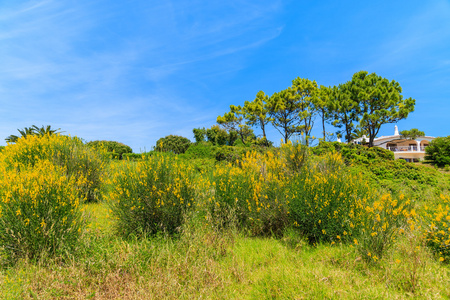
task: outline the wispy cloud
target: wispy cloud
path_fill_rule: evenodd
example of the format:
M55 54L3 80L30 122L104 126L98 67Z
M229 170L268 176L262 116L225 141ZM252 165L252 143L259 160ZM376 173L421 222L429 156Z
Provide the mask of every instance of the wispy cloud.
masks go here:
M211 96L194 91L195 86L204 86L213 76L236 73L243 68L246 51L259 47L281 34L282 24L274 27L271 21L275 12L281 8L281 1L265 1L259 5L249 1L233 1L216 4L199 1L166 1L151 4L145 1L133 1L125 11L122 5L104 0L83 2L44 0L36 1L15 2L0 8L0 22L4 29L0 34L0 55L3 61L0 71L0 111L7 117L0 120L0 139L25 126L51 124L71 133L75 133L90 139L107 137L127 140L133 145L141 147L141 139L150 143L162 135L171 132L190 133L192 128L215 116L214 107L202 103L209 100Z

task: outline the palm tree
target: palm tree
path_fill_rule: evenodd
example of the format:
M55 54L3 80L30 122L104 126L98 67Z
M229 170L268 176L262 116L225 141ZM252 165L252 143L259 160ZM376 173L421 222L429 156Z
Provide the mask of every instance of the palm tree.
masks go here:
M43 126L40 128L35 125L32 125L32 127L34 131L35 134L41 136L47 135L51 135L56 133L60 133L59 130L61 130L60 128L56 129L51 129L51 125Z
M364 129L359 126L357 126L354 130L351 135L351 141L352 141L359 138L363 137L363 135L366 135L367 137L368 133L367 130Z
M19 129L18 130L20 134L20 136L12 135L9 136L5 139L7 143L16 143L18 139L22 137L25 138L28 136L33 135L43 136L46 135L51 135L57 133L59 133L60 128L56 129L51 129L51 125L43 126L40 128L35 125L30 126L32 127L25 127L23 130Z
M9 136L5 139L7 143L13 143L17 142L17 140L21 137L25 137L25 138L30 135L34 135L34 129L31 127L26 127L22 130L18 129L20 136L12 135Z

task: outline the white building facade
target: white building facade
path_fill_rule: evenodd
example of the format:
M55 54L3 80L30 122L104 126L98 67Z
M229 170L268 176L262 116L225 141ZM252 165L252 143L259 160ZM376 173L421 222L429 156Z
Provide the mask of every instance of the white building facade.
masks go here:
M396 124L394 135L388 136L383 136L374 139L373 145L379 147L392 151L394 154L395 159L403 159L410 162L416 162L424 159L425 155L425 149L435 137L429 136L421 136L414 139L406 139L402 136L399 133L397 125ZM368 137L364 136L360 138L353 141L359 144L362 144L364 140L367 142L369 141Z

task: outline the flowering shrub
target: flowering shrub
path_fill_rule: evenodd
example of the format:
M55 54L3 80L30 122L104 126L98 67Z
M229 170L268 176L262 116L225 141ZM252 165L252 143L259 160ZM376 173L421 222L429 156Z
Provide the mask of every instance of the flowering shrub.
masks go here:
M209 179L203 183L203 189L212 191L206 197L207 208L211 219L207 221L219 227L226 225L230 219L234 219L241 228L245 228L253 234L281 233L287 223L287 208L285 204L284 189L285 181L284 173L280 173L281 161L270 152L264 155L253 151L245 153L242 159L233 164L220 164L215 167Z
M116 221L116 228L121 235L126 236L133 234L153 234L161 231L173 234L182 224L185 212L195 204L195 187L193 182L194 174L192 168L180 162L175 157L157 154L151 157L147 156L135 163L122 162L112 165L111 188L109 195L111 209Z
M45 160L35 163L33 168L23 169L19 171L12 169L6 170L4 166L0 166L2 173L0 180L0 244L7 258L14 260L21 257L38 258L42 255L54 256L72 250L75 246L84 224L81 218L80 207L80 199L75 187L80 184L74 177L65 177L66 169L56 166Z
M358 225L359 233L354 240L359 252L366 261L376 261L382 257L384 253L394 242L397 235L404 231L403 225L407 224L411 227L406 229L413 231L417 220L417 215L411 204L410 200L404 200L404 196L400 195L399 199L393 199L390 194L386 194L371 204L369 202L364 208L364 212L361 216L361 220Z
M336 153L330 153L317 163L292 176L287 191L290 213L294 226L298 228L311 242L326 241L333 242L353 239L353 235L363 212L363 208L371 194L371 191L366 183L362 179L350 174L346 170L342 159L340 155Z
M448 262L450 259L450 196L441 194L440 197L441 203L440 203L433 207L427 207L426 214L429 220L429 224L427 228L425 233L426 243L429 248L438 256L440 261L444 261Z
M34 135L23 138L19 138L15 144L9 144L2 153L0 161L8 170L21 170L31 168L41 161L45 160L63 168L68 176L75 178L77 183L76 187L80 194L88 201L94 201L100 196L101 178L104 162L100 153L83 144L81 140L75 137L64 136L60 135L50 135L38 136Z

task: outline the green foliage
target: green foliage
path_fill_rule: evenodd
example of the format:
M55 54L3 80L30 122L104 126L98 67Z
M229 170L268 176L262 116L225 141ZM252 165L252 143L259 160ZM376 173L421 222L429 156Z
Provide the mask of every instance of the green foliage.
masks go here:
M257 94L255 99L251 102L245 101L243 108L242 106L242 111L247 125L259 127L262 131L263 135L263 139L266 139L266 126L271 120L269 116L269 112L270 110L268 102L269 102L269 96L264 93L263 91L259 91Z
M379 131L381 125L389 123L395 123L402 119L406 118L409 114L414 111L415 100L411 98L404 99L401 94L402 90L398 82L384 78L373 73L369 74L365 71L361 71L354 74L351 81L351 94L352 100L359 104L360 112L360 126L369 133L369 147L373 147L373 141Z
M450 165L450 136L445 137L439 137L430 142L429 146L425 148L426 155L424 159L429 160L434 164L440 167L444 167L446 165Z
M230 131L228 134L226 130L225 130L216 125L215 125L210 128L206 130L206 135L208 142L210 142L214 145L218 146L227 145L233 145L236 140L238 139L237 132L235 131Z
M8 170L2 169L2 175L0 179L0 245L5 258L11 262L15 262L19 258L35 259L61 257L75 249L84 223L81 217L79 193L76 188L78 183L74 177L67 177L65 168L54 165L48 161L44 160L38 162L32 167L18 171L13 169Z
M292 87L273 94L268 101L268 107L272 125L282 134L285 143L287 143L291 136L296 133L304 132L306 136L309 136L313 125L312 121L315 110L312 100L317 96L317 82L308 80L309 79L295 78L292 83Z
M52 129L50 125L40 127L40 128L35 125L30 126L32 127L25 127L23 130L19 129L18 130L20 134L20 136L12 135L8 136L5 140L9 143L15 143L20 137L24 137L24 138L31 135L39 135L37 136L52 135L58 133L59 133L60 128L56 129Z
M248 149L240 147L230 146L222 146L218 148L217 149L215 159L218 161L237 162L235 161L241 159L243 154L245 154L248 150Z
M178 154L185 153L191 144L190 140L184 137L175 135L170 135L159 139L156 144L155 151L164 152L171 152L175 154Z
M239 106L230 105L230 112L226 113L222 116L217 116L217 123L221 125L226 131L230 136L228 145L234 145L234 137L237 136L242 144L245 145L251 142L251 140L256 139L252 129L248 125L242 124L244 119L243 115L245 114L242 108Z
M407 139L411 139L414 140L418 137L423 136L425 136L425 133L422 131L417 130L419 129L414 128L410 130L404 130L400 132L400 134L403 138Z
M121 159L123 158L123 154L128 153L132 153L132 148L122 143L114 141L100 141L96 140L98 141L91 141L86 144L87 145L95 149L100 149L103 151L109 152L111 157L117 159Z
M361 145L353 144L347 144L336 142L320 142L317 146L311 148L312 152L317 155L322 155L330 151L338 151L343 157L347 162L353 162L366 163L382 161L394 161L394 155L391 151L378 147L367 148Z
M356 123L359 119L360 108L357 102L351 98L351 82L346 82L348 83L338 85L331 88L324 89L322 93L325 93L328 101L328 108L331 120L333 125L338 128L343 128L339 133L341 136L344 132L344 136L347 142L349 142L352 140L352 133L354 132Z
M139 161L133 164L125 163L114 166L112 178L110 195L112 212L116 220L116 231L122 236L126 237L132 234L137 235L154 234L161 232L172 234L176 232L182 224L185 212L193 206L196 200L196 194L193 179L193 168L175 159L175 157L158 154Z
M148 156L151 156L153 153L153 151L148 151L150 152L138 153L124 153L122 156L122 157L124 160L128 160L133 161L143 159Z
M5 148L5 146L0 146L0 154Z
M206 137L206 129L204 128L194 128L193 130L195 141L196 139L196 143L199 143L205 141Z
M252 140L252 145L258 146L261 147L273 147L273 142L269 141L267 138L263 137L257 137L256 139Z
M297 77L292 82L292 87L295 92L295 97L298 99L299 115L301 123L301 132L307 137L305 141L307 146L308 144L309 138L314 124L313 120L317 112L315 104L318 104L317 100L319 95L319 90L316 81L312 81L308 79L305 79Z
M200 159L205 158L210 159L214 159L216 155L217 146L215 146L211 143L205 142L200 142L190 146L187 150L181 157L188 159Z

